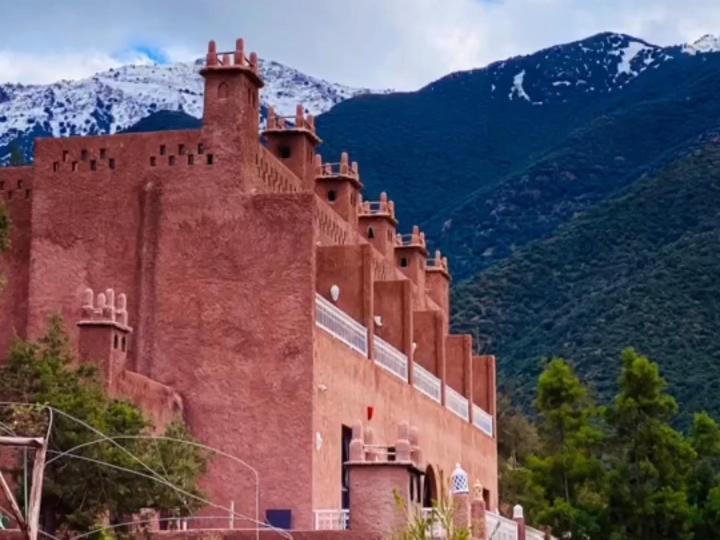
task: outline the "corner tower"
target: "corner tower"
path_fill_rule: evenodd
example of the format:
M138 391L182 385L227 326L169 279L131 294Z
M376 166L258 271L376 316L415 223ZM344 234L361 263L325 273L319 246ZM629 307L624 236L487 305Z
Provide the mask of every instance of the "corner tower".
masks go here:
M224 139L241 140L257 140L259 128L259 91L263 84L260 74L257 54L253 52L249 57L245 56L243 39L237 39L234 51L218 53L214 40L209 42L205 66L200 72L205 81L203 125L203 132L216 134Z

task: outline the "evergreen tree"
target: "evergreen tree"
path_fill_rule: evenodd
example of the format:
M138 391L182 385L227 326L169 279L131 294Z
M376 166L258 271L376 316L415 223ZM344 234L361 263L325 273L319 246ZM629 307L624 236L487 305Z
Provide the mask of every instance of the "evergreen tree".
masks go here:
M198 500L172 490L166 486L133 473L150 474L131 454L165 477L169 482L196 496L201 495L196 485L206 466L206 455L194 447L166 441L150 441L143 439L121 438L116 441L121 448L110 443L90 444L65 457L49 462L45 470L43 490L43 528L47 531L68 530L85 531L93 529L102 521L109 520L111 524L124 521L131 515L146 507L186 514L199 507ZM86 364L74 369L76 364L58 318L53 318L46 336L37 342L17 341L10 352L7 363L0 369L0 394L5 402L47 404L79 419L111 437L133 437L147 434L151 426L138 409L129 403L107 397L96 379L94 369ZM49 437L48 460L74 447L97 440L98 434L62 414L55 414ZM42 407L4 406L0 408L0 421L22 435L44 435L47 429L47 417ZM180 439L189 439L184 427L178 424L169 426L166 435Z
M9 144L9 165L14 167L19 166L23 166L27 164L24 154L20 145L18 141L14 141Z
M540 435L541 445L539 454L530 458L528 464L536 485L541 487L544 494L545 506L535 515L538 523L551 526L560 536L570 535L574 538L605 538L604 526L605 506L603 466L598 456L603 439L596 408L586 387L580 382L570 365L564 360L557 358L550 361L539 378L536 405L539 417L538 431Z
M657 365L629 348L622 353L622 369L619 381L619 392L612 407L608 409L608 420L611 430L608 483L611 487L608 500L612 539L655 540L679 540L691 538L691 510L687 497L686 480L696 456L695 452L684 436L669 425L678 410L675 400L665 392L667 384L661 376Z
M690 442L697 456L688 484L688 497L693 509L693 527L695 538L700 539L713 540L720 539L720 427L707 413L699 413L694 416L690 437Z

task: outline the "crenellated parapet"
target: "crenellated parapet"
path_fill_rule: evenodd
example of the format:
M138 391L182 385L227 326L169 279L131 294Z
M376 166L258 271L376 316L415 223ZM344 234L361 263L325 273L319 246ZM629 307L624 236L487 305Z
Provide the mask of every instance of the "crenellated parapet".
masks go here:
M440 250L435 250L434 256L432 258L428 258L427 263L427 272L442 272L448 279L450 276L448 261L447 257L443 257Z
M240 37L236 42L234 51L218 52L215 40L211 40L208 45L205 67L201 70L201 74L205 75L212 70L234 71L241 70L251 74L259 86L263 86L259 68L259 63L257 53L251 52L249 56L245 56L244 40Z
M110 288L95 295L93 289L87 288L83 294L83 301L81 309L81 319L76 323L80 326L91 325L110 325L130 333L132 329L128 324L127 296L123 293L116 295L114 289Z
M319 144L321 140L317 134L315 124L314 118L311 114L306 115L303 105L299 104L296 107L296 112L294 116L281 116L277 114L273 107L269 107L267 116L266 127L264 131L264 136L302 132L315 140L315 144Z

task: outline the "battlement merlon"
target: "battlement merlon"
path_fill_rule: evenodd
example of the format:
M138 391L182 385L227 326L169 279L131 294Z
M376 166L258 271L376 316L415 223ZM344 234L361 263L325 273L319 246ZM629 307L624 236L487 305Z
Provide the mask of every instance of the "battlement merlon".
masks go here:
M218 52L215 40L209 41L205 66L199 73L206 78L211 72L223 72L225 73L233 71L244 72L252 79L259 88L265 85L260 75L258 57L255 52L251 52L250 56L246 57L244 53L244 40L240 37L236 41L235 51Z

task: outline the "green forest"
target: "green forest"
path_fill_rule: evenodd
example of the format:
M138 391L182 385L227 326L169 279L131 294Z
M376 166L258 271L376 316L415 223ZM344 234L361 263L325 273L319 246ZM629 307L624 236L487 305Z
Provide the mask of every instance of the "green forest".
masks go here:
M672 427L678 411L677 401L667 392L667 384L655 362L629 348L620 354L619 375L614 385L614 397L608 405L598 405L590 388L580 380L569 362L559 358L549 359L537 380L534 402L535 420L531 422L505 399L501 400L499 418L499 451L501 455L501 498L506 504L518 502L523 505L530 523L550 527L555 537L594 540L709 540L720 538L720 427L714 418L704 412L696 413L686 434Z

